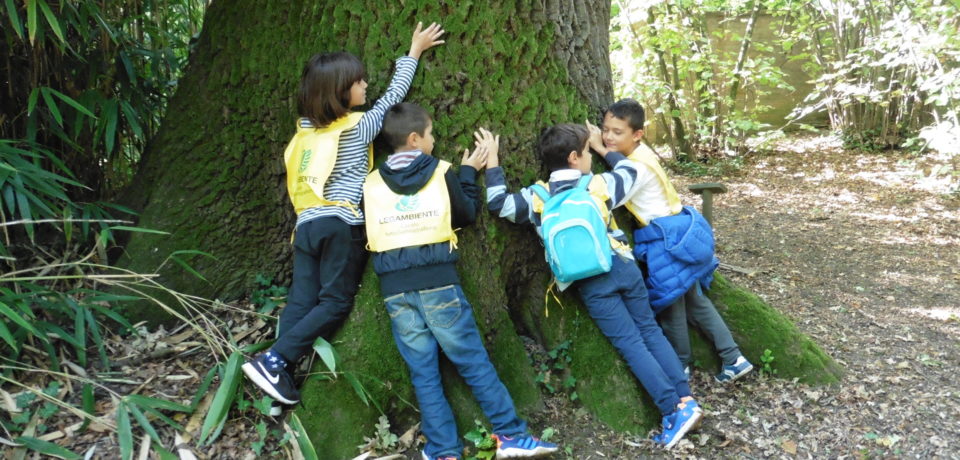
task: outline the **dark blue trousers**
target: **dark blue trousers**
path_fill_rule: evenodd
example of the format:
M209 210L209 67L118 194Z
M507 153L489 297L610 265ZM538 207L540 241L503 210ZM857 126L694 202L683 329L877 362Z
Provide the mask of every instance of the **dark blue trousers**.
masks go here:
M278 325L279 335L272 349L281 355L291 367L310 349L317 337L328 338L344 320L352 309L354 300L367 259L365 230L363 225L349 225L335 217L322 217L302 223L297 229L294 240L293 278L289 292L287 304L281 312Z
M579 281L575 284L590 315L604 334L623 357L633 373L639 380L664 415L672 413L680 402L680 398L692 395L689 386L677 355L655 319L641 273L634 260L626 261L614 255L611 272Z

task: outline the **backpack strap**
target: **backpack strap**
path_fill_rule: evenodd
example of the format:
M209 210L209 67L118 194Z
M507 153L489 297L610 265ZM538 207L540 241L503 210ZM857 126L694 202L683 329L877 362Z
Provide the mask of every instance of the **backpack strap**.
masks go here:
M530 186L530 188L542 201L546 202L550 198L550 194L548 190L543 186L537 183Z
M576 187L583 190L588 190L588 187L593 177L593 174L585 174L580 177L576 186Z

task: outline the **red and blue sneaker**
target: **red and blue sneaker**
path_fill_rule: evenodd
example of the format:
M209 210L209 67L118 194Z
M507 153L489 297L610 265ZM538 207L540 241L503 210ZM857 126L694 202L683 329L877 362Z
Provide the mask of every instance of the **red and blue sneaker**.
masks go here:
M541 440L530 435L521 435L514 437L493 434L492 437L496 440L497 444L496 459L513 458L530 458L542 456L550 454L558 450L558 445Z

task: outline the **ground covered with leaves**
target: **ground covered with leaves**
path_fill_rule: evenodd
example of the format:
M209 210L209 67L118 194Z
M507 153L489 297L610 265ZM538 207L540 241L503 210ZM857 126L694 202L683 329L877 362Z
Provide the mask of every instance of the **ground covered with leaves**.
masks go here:
M719 255L730 280L751 290L795 321L797 326L843 366L846 373L839 385L815 387L755 374L727 387L713 382L714 369L695 369L691 384L707 413L702 428L667 454L648 441L650 433L623 434L607 429L576 404L561 383L552 391L546 389L546 411L529 415L532 428L548 435L565 449L554 458L587 459L655 457L841 458L954 457L960 444L960 389L954 374L960 363L960 198L956 192L960 165L932 156L914 157L901 152L869 153L843 151L836 140L827 136L807 136L784 141L769 152L749 155L734 169L716 170L717 176L674 175L688 205L700 202L684 190L687 184L708 181L724 182L729 191L714 200ZM106 380L119 393L153 396L189 404L213 362L190 331L153 331L134 342L114 341L112 353L127 357ZM184 447L179 456L194 454L200 458L257 458L271 453L283 459L296 454L289 423L262 414L267 408L262 400L241 401L244 410L227 422L215 444L197 449L189 437L199 429L200 417L175 414L171 418L185 429L176 431L164 423L154 423L163 444ZM75 417L46 406L41 395L6 393L5 407L25 406L46 414L21 423L43 423L44 439L96 458L112 458L118 454L116 435L104 426L81 431ZM418 458L419 441L412 427L383 427L409 447L385 458ZM254 321L238 315L230 334L243 343L266 339ZM57 385L38 375L37 386L64 400L74 388ZM536 361L550 361L547 351L530 348ZM21 450L8 448L3 457L10 457ZM209 399L195 401L200 408L210 404ZM113 407L98 407L98 412L109 413ZM103 400L105 406L117 405L117 400ZM10 401L14 396L32 401Z

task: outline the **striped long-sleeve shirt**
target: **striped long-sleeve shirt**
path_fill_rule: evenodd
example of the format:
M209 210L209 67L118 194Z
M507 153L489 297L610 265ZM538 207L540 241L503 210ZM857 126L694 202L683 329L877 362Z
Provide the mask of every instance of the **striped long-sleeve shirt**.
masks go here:
M528 187L522 188L519 192L511 193L507 192L503 170L497 167L486 170L486 193L488 208L491 213L515 223L522 224L530 223L536 227L539 235L540 229L540 217L533 210L533 191ZM637 165L618 152L610 152L604 157L613 170L601 174L606 183L608 198L606 204L610 210L623 205L629 198L628 192L632 189L638 173ZM554 170L549 179L549 189L552 195L562 192L576 185L581 176L580 171L573 169ZM619 229L610 231L611 236L620 241L626 242L625 235ZM623 255L632 258L630 254Z
M298 226L304 222L321 217L334 216L351 225L361 225L365 222L359 205L362 195L362 186L369 169L368 146L380 131L385 113L392 105L402 102L411 84L419 61L411 57L404 56L397 59L394 75L384 95L374 103L371 109L365 113L357 125L343 132L339 140L337 158L333 169L324 187L324 198L331 201L346 201L357 205L358 216L354 214L354 210L343 206L320 206L307 209L299 214L296 224ZM306 128L312 127L310 121L304 118L299 121L301 127Z

